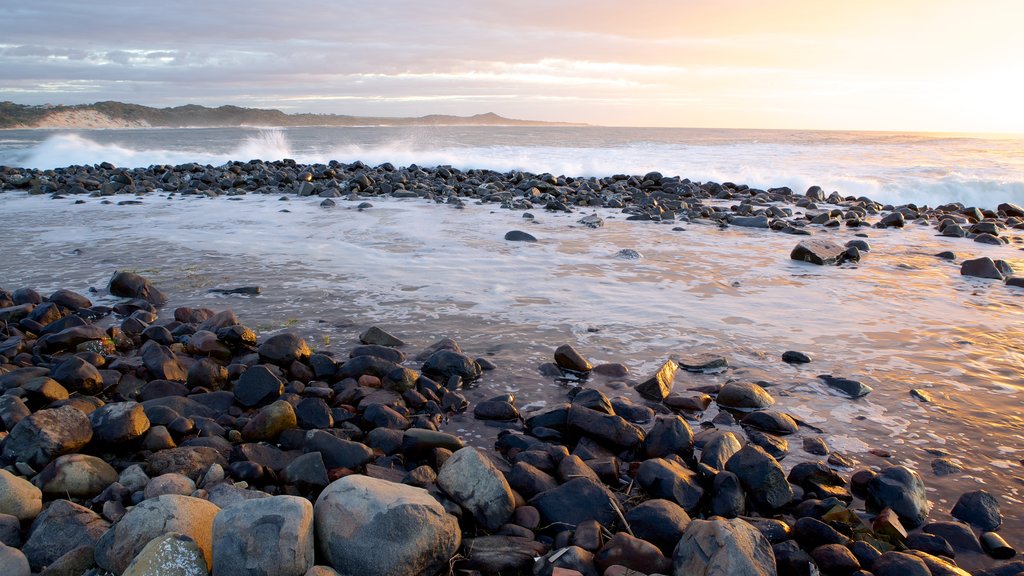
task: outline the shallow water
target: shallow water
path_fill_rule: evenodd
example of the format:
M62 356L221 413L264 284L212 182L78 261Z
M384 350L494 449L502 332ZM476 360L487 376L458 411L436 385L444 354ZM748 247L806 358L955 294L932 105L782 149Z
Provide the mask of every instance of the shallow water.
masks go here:
M97 197L82 204L9 192L1 197L4 217L0 285L9 290L28 285L45 294L61 286L80 291L104 286L115 269L133 269L170 294L169 311L180 305L231 308L262 335L287 327L304 334L315 348L346 352L363 329L375 323L406 340L412 354L439 338L451 335L470 355L487 356L498 365L469 396L474 401L512 390L526 413L564 400L566 389L536 372L559 344L572 343L593 362L623 362L634 379L646 379L666 358L704 350L727 355L732 368L718 375L679 374L675 390L739 378L767 381L780 409L822 429L830 445L866 467L900 462L921 472L933 501L932 520L945 519L960 493L983 487L1001 500L1006 540L1024 547L1022 400L1024 396L1024 289L959 275L959 265L931 256L950 249L961 259L986 255L1024 270L1020 242L1001 247L936 236L930 227L910 225L905 230L815 229L815 235L844 242L861 231L873 247L856 266L820 267L788 259L799 238L765 230L628 221L616 211L597 210L606 220L603 228L591 229L575 224L586 212L558 215L535 210L535 222L493 205L467 205L464 210L420 200L370 199L374 207L360 212L347 200L328 210L318 207L321 199L251 195L240 200L147 196L141 205L102 205ZM826 373L863 380L875 389L869 396L853 401L832 392L815 377ZM448 425L479 445L491 445L496 430L463 417ZM929 468L938 449L965 467L966 473L939 478ZM260 297L209 294L209 288L262 285ZM816 434L808 427L791 440L785 467L811 457L800 450L801 437ZM779 355L789 349L810 353L814 362L799 368L782 363ZM640 401L629 386L595 378L593 386ZM511 229L527 230L540 240L535 244L506 242L502 236ZM924 404L909 395L912 388L925 389L935 402ZM628 248L643 254L640 260L616 258L617 251ZM869 453L870 448L890 451L889 460Z

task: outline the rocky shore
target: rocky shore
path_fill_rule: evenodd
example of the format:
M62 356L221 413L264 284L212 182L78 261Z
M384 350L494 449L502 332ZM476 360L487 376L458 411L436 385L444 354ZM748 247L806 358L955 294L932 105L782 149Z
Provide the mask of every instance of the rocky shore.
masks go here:
M948 510L959 522L935 521L922 476L904 465L856 469L823 439L805 439L802 449L821 458L783 468L789 436L807 424L779 409L770 389L742 380L681 390L674 384L680 370L700 374L729 368L725 356L681 354L635 380L621 364L593 364L571 343L556 348L537 376L566 382L565 403L522 418L513 394L470 403L463 392L503 370L472 352L472 344L441 337L425 350L410 350L399 335L371 327L346 354L315 351L300 335L286 331L260 336L232 312L185 308L138 274L121 271L97 291L122 299L112 306L96 305L88 295L65 289L43 296L27 286L0 292L0 455L0 574L275 574L793 574L962 575L956 557L984 565L973 574L1011 575L1024 571L1024 562L1011 560L1017 534L1001 534L1000 495L978 490L963 493ZM1021 244L1024 210L1008 203L991 210L956 205L896 207L822 191L760 190L729 183L697 183L658 174L598 178L339 164L304 166L287 161L122 169L106 165L46 171L0 169L0 189L67 197L101 196L112 202L133 202L145 194L220 195L270 194L315 197L329 211L339 198L358 198L370 210L373 196L417 197L453 205L479 200L512 209L566 211L597 206L622 209L630 219L669 224L701 221L724 226L759 227L796 235L791 258L825 265L855 262L871 251L865 240L836 244L828 234L839 227L889 229L919 224L984 245ZM463 412L504 427L491 450L480 450L444 429L447 419ZM1008 263L983 256L962 261L961 273L1018 284ZM588 383L592 374L631 382L631 393L613 399ZM822 381L853 399L872 391L856 380L823 376ZM813 360L800 351L788 351L779 361L801 363ZM530 241L528 232L510 230L509 241ZM589 214L579 224L600 228L602 219ZM717 417L701 417L714 404Z

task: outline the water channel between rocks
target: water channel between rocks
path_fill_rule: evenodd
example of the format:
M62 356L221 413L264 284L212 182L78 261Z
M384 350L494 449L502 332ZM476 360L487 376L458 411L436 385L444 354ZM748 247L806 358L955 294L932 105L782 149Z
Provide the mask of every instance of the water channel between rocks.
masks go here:
M499 366L466 394L472 402L513 391L524 414L565 401L567 388L537 372L559 344L571 343L593 362L621 362L630 368L630 379L646 380L666 358L709 351L729 357L730 370L713 375L679 373L675 391L742 378L768 384L779 408L822 430L828 444L862 466L906 465L921 472L933 503L932 520L945 519L960 493L983 487L1001 500L1005 535L1020 545L1024 530L1021 399L1024 392L1024 289L960 275L958 260L986 255L1024 271L1024 253L1015 246L987 246L964 239L937 237L932 227L911 225L903 230L813 228L815 235L844 242L863 232L872 248L856 266L820 267L788 259L799 238L760 229L722 228L707 224L633 222L612 210L597 210L605 225L594 230L575 223L592 208L567 215L535 211L535 221L493 205L469 204L462 210L421 200L372 199L372 208L356 210L357 202L340 201L334 209L319 208L319 199L250 195L239 200L150 196L137 205L103 205L98 197L84 202L4 193L0 286L11 290L25 286L39 290L104 288L115 269L130 269L150 279L170 296L165 318L175 306L230 308L262 336L286 328L304 335L313 347L346 354L364 329L375 324L404 339L411 355L443 336L455 338L469 355L487 357ZM447 427L474 445L491 447L498 430L466 416L453 419ZM827 389L818 373L860 379L875 389L869 396L853 400ZM807 426L794 438L782 466L817 458L800 450L801 437L820 435ZM628 384L595 377L587 384L641 401ZM937 477L929 463L943 455L964 467L963 473ZM260 296L217 295L209 289L261 285ZM806 351L814 360L797 368L780 361L785 350ZM538 243L505 242L504 233L517 228L538 237ZM924 390L934 401L925 404L911 396L910 389ZM952 249L959 259L951 263L932 255ZM639 251L640 259L616 257L623 248ZM872 454L870 450L891 452L891 459Z

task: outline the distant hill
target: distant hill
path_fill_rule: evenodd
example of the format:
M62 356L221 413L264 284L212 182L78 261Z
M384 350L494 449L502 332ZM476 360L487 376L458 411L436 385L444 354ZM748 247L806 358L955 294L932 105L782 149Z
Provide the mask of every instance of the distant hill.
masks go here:
M246 108L228 105L212 108L192 104L166 108L155 108L134 104L110 101L91 104L51 106L22 105L11 102L0 102L0 129L61 128L113 128L279 126L412 126L465 125L514 126L573 125L577 124L510 119L491 113L470 116L432 115L417 117L369 117L328 114L287 114L279 110Z

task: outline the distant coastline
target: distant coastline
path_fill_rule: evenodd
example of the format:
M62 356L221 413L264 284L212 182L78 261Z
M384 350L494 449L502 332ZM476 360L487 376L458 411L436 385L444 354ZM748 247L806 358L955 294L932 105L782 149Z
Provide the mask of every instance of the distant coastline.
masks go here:
M418 117L380 117L327 114L288 114L276 109L245 108L227 105L213 108L192 104L167 108L156 108L122 102L107 101L91 104L69 105L25 105L0 101L0 129L121 129L144 128L277 127L319 126L359 127L366 126L585 126L577 123L536 121L506 118L494 113L487 113L468 116L442 115L429 115Z

